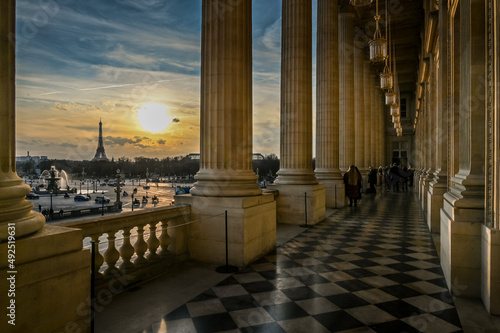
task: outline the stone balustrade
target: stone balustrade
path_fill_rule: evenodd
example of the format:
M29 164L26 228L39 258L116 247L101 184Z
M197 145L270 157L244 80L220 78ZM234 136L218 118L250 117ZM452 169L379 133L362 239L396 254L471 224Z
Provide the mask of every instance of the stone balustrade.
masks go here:
M83 233L83 239L84 247L90 247L91 241L95 241L96 247L94 268L96 280L96 290L102 289L112 281L118 279L128 285L155 276L174 264L190 259L187 244L187 227L191 210L189 205L174 205L176 206L162 207L132 212L127 212L54 223L50 225L82 229Z

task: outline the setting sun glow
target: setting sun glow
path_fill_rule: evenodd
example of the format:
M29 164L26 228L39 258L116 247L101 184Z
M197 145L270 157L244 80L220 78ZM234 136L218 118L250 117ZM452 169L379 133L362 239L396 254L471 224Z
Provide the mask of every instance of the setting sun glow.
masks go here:
M142 108L137 109L137 114L138 120L143 129L150 132L155 133L161 132L167 128L172 122L173 117L172 117L167 114L168 106L163 104L153 103L146 103L142 105Z

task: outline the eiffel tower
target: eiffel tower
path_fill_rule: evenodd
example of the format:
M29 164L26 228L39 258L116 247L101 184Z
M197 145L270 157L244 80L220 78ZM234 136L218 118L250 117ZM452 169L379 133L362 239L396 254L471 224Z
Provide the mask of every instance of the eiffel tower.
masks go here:
M109 160L106 156L103 144L102 129L102 119L100 119L99 126L99 132L98 147L97 147L95 155L92 161L109 161Z

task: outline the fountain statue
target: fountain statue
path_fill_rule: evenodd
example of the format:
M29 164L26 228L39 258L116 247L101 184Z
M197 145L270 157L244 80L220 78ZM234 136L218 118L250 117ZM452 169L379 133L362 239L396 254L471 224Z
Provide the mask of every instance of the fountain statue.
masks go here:
M63 170L60 172L52 165L50 170L45 170L41 173L40 177L47 183L47 191L55 194L60 193L68 192L70 191L67 173Z

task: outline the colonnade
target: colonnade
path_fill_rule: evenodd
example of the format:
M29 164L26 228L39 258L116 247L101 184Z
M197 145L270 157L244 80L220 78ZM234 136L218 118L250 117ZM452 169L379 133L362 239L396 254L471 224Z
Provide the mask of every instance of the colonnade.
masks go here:
M419 80L417 88L418 116L415 126L416 161L417 169L415 179L421 202L430 230L440 235L440 258L445 278L452 293L457 296L480 298L489 312L493 314L500 314L500 274L497 269L500 264L500 212L499 208L500 178L498 158L500 154L500 126L498 111L500 73L498 59L500 28L499 19L500 9L497 1L470 0L434 1L423 1L426 14Z

